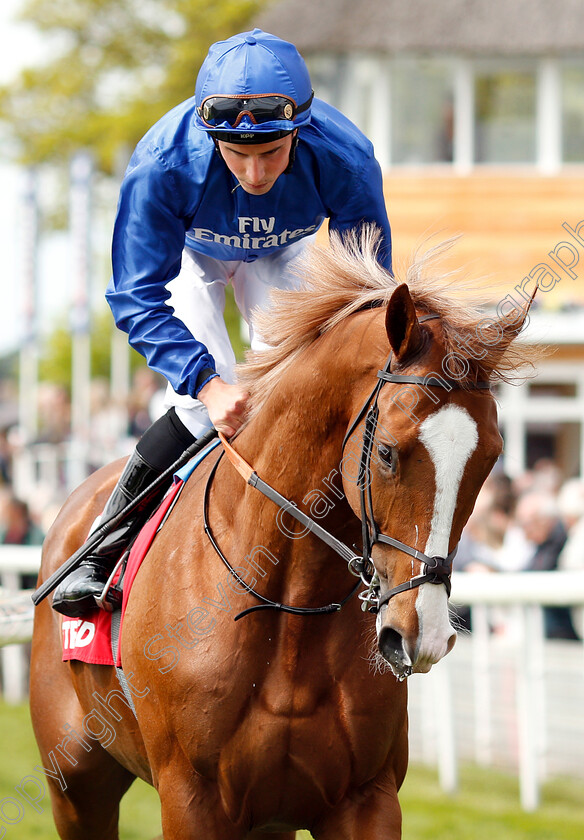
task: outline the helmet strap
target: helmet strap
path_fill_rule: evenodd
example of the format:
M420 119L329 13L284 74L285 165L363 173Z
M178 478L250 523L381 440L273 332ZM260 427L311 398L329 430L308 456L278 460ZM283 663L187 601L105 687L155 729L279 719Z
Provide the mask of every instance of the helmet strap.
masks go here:
M295 161L297 145L298 145L298 129L296 129L293 134L290 152L288 165L283 174L289 174L293 167Z

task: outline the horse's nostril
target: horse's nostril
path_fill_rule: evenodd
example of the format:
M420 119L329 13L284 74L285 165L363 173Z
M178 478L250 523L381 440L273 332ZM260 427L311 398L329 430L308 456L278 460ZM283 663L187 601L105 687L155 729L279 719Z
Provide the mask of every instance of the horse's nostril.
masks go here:
M378 644L380 651L386 660L390 661L395 658L398 653L403 656L403 640L399 633L395 630L389 627L383 627L378 638Z
M378 638L378 644L381 655L390 666L393 672L400 680L410 675L412 671L412 661L404 648L403 639L399 633L390 627L386 626L381 629Z

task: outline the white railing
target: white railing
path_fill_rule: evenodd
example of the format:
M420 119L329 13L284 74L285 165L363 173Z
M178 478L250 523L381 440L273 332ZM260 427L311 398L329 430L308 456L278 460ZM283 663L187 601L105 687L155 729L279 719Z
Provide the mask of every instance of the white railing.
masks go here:
M28 655L23 643L29 642L32 636L34 613L30 593L24 593L20 588L21 575L26 574L36 575L40 566L41 550L39 546L7 546L0 546L0 660L4 700L14 703L20 702L27 696L28 666Z
M545 606L584 605L584 572L536 572L467 574L459 572L453 575L451 600L455 605L534 605Z
M410 677L411 756L437 764L442 787L447 791L457 790L459 760L470 760L484 765L514 762L519 776L521 805L528 812L538 808L541 782L551 773L584 774L584 649L582 642L552 642L544 639L543 606L575 606L584 610L584 572L454 574L451 603L471 606L473 633L460 636L454 651L427 674ZM31 640L33 611L28 595L16 595L19 574L37 572L40 560L40 548L0 546L0 580L5 597L0 599L0 641L4 695L9 702L18 702L26 696L27 658L24 646L16 643ZM8 602L21 605L23 611L11 610L3 623L1 604ZM507 631L502 635L493 632L493 625L503 619ZM563 737L551 718L565 722ZM566 751L572 750L570 766Z
M519 776L521 804L524 810L533 811L539 806L541 782L552 772L584 774L584 716L571 710L582 708L584 703L584 645L580 642L546 641L544 634L543 606L584 608L584 571L474 574L454 573L451 604L471 607L472 635L461 634L452 653L434 667L429 675L415 676L409 680L412 754L416 758L437 763L442 789L453 793L458 785L458 763L461 758L485 765L515 764ZM569 721L571 727L562 735L561 720ZM565 754L566 744L572 752L571 757Z

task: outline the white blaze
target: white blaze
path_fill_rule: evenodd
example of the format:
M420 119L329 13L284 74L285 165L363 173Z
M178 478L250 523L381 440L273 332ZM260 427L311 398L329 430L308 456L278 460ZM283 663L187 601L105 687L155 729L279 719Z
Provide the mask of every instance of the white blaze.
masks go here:
M436 490L433 515L430 534L424 550L425 555L446 557L448 553L450 535L460 484L467 461L474 451L478 441L478 434L476 424L467 411L460 407L449 404L427 418L420 426L419 439L428 451L434 465Z
M445 558L448 554L451 529L460 485L466 464L477 446L478 436L476 423L464 408L449 404L427 418L420 426L419 439L428 451L434 466L436 488L431 529L424 551L427 556L437 556ZM438 660L447 653L447 645L453 631L448 618L446 589L443 585L422 584L416 603L420 627L420 635L418 641L418 651L423 658Z

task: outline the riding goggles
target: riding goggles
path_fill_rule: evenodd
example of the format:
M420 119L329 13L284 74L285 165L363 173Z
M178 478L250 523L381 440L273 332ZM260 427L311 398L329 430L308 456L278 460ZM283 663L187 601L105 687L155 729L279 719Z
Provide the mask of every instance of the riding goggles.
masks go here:
M206 98L198 109L198 113L203 122L210 127L217 127L225 123L234 128L238 126L242 119L246 116L255 124L259 124L280 120L293 121L297 114L307 110L311 104L314 93L307 102L299 106L290 98L285 96L272 94L261 94L249 97L235 96L212 96Z

